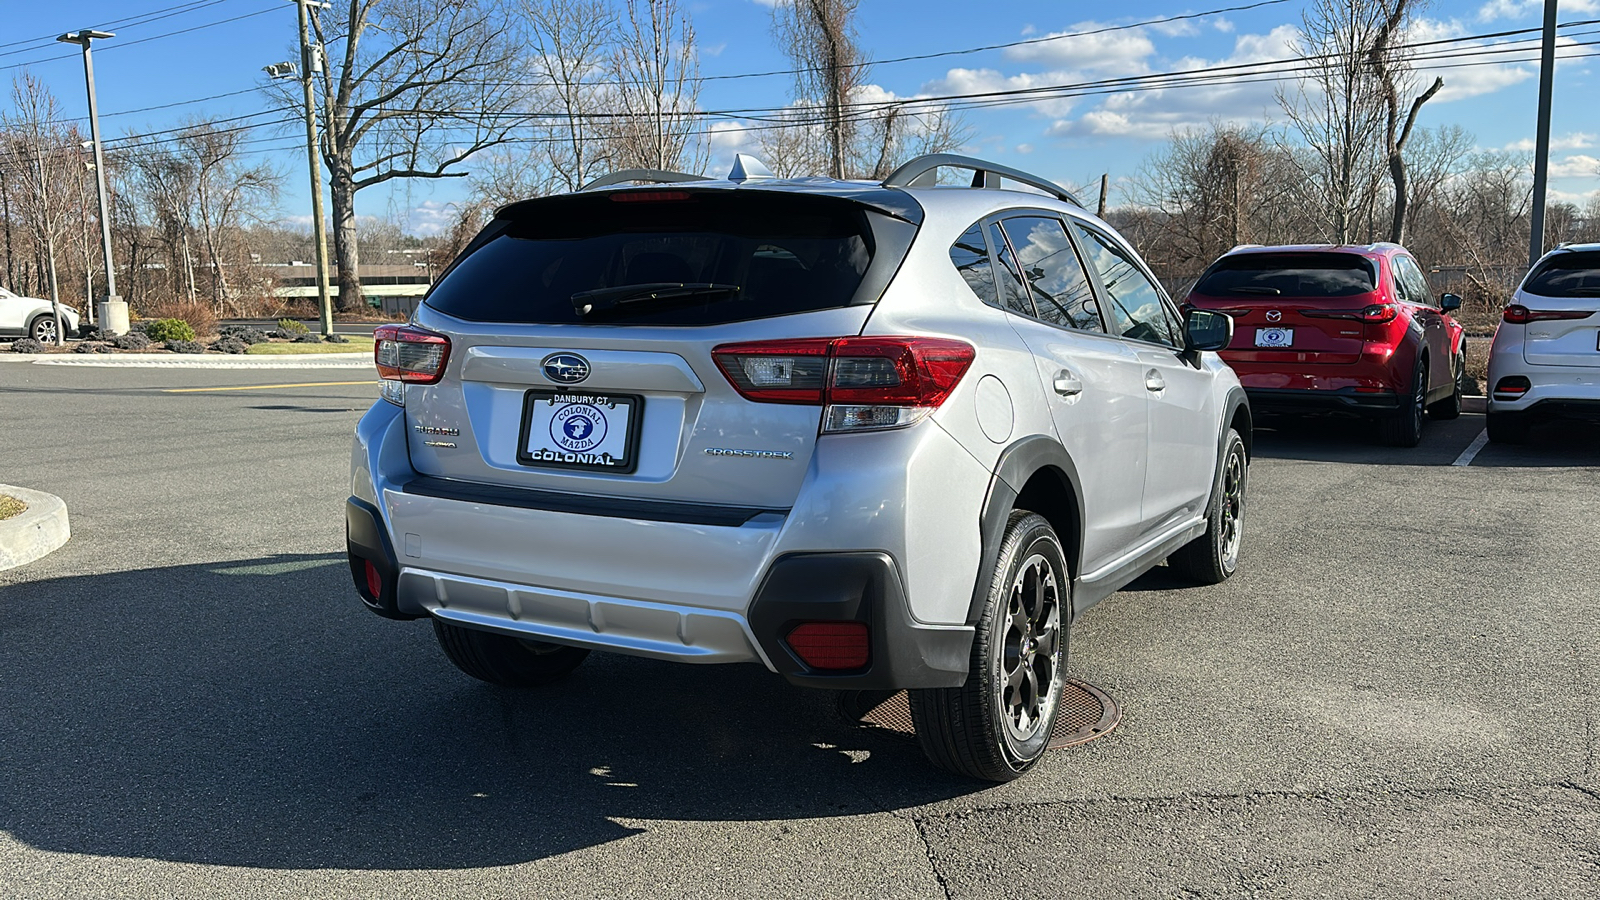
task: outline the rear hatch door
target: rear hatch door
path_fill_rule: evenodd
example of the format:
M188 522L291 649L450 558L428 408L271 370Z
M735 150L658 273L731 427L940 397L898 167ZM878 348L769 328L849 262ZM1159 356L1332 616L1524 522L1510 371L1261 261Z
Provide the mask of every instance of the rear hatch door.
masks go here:
M1232 362L1322 365L1346 365L1358 362L1365 338L1362 310L1369 305L1381 302L1373 261L1357 254L1323 251L1276 253L1245 253L1220 259L1199 279L1188 300L1196 307L1229 313L1235 320L1235 336L1224 356Z
M638 190L547 198L512 207L441 281L419 310L415 324L449 336L451 347L445 377L436 385L408 387L406 409L412 464L423 475L487 485L639 500L777 509L790 507L803 480L819 430L821 406L750 402L736 392L713 361L712 348L727 342L857 335L914 234L916 226L845 198L726 189ZM792 377L779 365L769 377Z
M1545 260L1527 279L1519 293L1519 302L1530 310L1530 320L1526 323L1523 348L1525 361L1531 365L1600 366L1600 252L1584 251L1556 254Z

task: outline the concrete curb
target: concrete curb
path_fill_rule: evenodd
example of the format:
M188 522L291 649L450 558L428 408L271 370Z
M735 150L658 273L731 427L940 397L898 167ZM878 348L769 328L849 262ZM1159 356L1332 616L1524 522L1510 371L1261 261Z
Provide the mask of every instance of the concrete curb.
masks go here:
M227 356L163 354L128 354L106 355L99 354L47 355L31 357L34 364L85 367L117 367L215 369L365 369L377 376L370 353L343 353L339 354L288 354L280 356L252 356L245 354Z
M71 536L66 505L58 496L4 484L0 484L0 493L12 496L27 504L28 508L18 516L0 521L0 571L15 568L41 558L65 544Z
M1478 413L1486 412L1487 402L1487 398L1483 397L1463 397L1462 404L1463 412Z

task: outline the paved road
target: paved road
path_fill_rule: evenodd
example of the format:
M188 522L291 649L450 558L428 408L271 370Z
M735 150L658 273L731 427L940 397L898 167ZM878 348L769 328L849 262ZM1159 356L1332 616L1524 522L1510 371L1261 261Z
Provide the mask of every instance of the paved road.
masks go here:
M348 380L344 373L91 370L13 364L0 367L0 479L61 494L72 509L74 540L58 553L0 579L0 897L1012 897L1016 896L1571 897L1600 895L1600 778L1595 771L1595 700L1599 684L1600 446L1595 430L1556 430L1525 451L1488 447L1468 466L1450 466L1481 429L1481 416L1431 428L1417 451L1379 449L1349 426L1320 425L1259 434L1243 571L1220 588L1182 588L1158 571L1086 614L1073 633L1072 673L1106 688L1124 705L1125 721L1109 738L1053 756L1021 783L987 789L929 771L913 747L845 727L825 694L794 689L756 667L694 668L598 654L560 687L524 693L498 691L458 675L435 649L426 624L384 622L358 607L340 551L349 429L376 389L367 384L164 394L163 389Z

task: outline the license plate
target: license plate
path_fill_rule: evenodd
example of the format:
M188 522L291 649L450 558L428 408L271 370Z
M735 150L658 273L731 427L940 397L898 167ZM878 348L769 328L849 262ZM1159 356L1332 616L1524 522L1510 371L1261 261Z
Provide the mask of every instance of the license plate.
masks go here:
M642 398L632 395L606 395L530 390L526 394L517 460L524 465L594 470L626 474L635 470Z
M1259 348L1286 348L1292 346L1294 329L1290 328L1258 328L1255 334L1255 346Z

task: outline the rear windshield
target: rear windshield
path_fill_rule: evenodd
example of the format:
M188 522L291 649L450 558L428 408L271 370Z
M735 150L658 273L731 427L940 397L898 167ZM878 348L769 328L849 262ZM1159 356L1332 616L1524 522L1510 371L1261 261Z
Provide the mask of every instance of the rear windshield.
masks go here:
M868 279L886 233L895 245L902 230L916 228L842 199L761 191L648 191L649 200L638 200L642 192L560 196L520 204L509 212L512 221L490 224L501 232L478 245L433 289L425 303L447 314L472 321L541 324L710 325L875 302L886 278ZM905 252L902 244L895 259L885 261L891 274Z
M1313 298L1347 297L1373 292L1376 286L1372 261L1360 256L1340 253L1304 253L1266 254L1250 253L1225 258L1217 262L1196 284L1194 292L1210 296L1247 298L1258 297Z
M1600 252L1569 252L1559 254L1546 261L1528 277L1523 288L1524 292L1547 297L1591 297L1600 296Z

